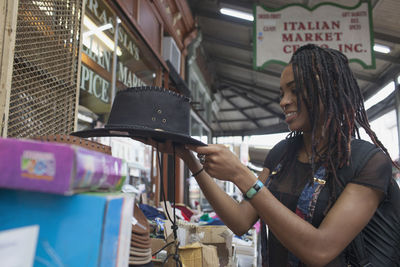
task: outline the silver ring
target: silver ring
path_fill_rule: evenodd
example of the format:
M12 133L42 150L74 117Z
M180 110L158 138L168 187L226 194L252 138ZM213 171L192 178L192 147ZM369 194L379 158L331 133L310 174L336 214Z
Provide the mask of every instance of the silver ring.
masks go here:
M205 163L205 155L203 154L197 154L197 156L201 164L204 165Z

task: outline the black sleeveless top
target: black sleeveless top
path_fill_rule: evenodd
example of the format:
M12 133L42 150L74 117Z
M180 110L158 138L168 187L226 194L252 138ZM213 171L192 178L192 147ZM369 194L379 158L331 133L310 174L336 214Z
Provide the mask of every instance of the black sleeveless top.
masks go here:
M311 164L299 162L296 156L296 159L291 166L290 170L284 170L285 166L281 172L277 174L271 182L269 189L274 196L288 208L294 212L296 208L299 197L306 183L310 181L312 173ZM381 151L375 154L368 160L357 177L352 177L349 182L359 184L373 188L382 192L387 195L389 185L392 178L392 167L390 159ZM264 249L263 266L277 267L280 266L287 266L288 256L288 251L278 240L270 230L262 238L263 245ZM312 225L318 227L324 218L324 214L328 204L330 195L330 190L329 186L325 186L319 196L316 206L313 218ZM280 161L287 148L289 141L286 139L279 143L270 151L265 160L264 167L269 169L271 173ZM327 266L346 266L345 257L345 253L343 252ZM357 142L367 142L358 139Z

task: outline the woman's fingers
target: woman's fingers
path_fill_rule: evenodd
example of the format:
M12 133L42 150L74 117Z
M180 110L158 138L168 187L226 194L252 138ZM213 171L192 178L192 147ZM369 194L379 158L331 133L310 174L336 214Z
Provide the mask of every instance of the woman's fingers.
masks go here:
M186 148L195 152L199 154L204 154L206 155L220 152L221 151L224 149L227 149L226 146L222 145L214 144L215 145L201 146L185 145Z

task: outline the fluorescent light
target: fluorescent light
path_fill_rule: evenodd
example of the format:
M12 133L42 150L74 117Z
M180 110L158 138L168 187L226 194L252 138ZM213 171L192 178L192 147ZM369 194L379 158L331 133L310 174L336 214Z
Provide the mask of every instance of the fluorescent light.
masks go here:
M386 54L390 52L391 51L390 47L384 45L378 44L374 44L374 48L373 46L374 51Z
M85 122L92 123L93 123L93 118L90 117L80 113L78 113L78 119Z
M254 18L252 14L236 10L228 8L221 8L220 11L222 14L235 17L238 18L250 21L254 21Z
M99 30L102 27L109 27L109 24L104 25L100 27L99 27L91 20L86 16L84 16L84 25L89 29L88 33L93 32L92 34L96 35L111 51L114 51L114 45L115 47L114 41L111 40L104 32ZM117 49L117 55L120 56L122 55L122 52L120 48L118 46ZM87 37L84 32L83 36L84 38ZM110 26L112 27L111 23ZM88 37L90 35L89 33Z
M366 110L373 106L379 102L383 100L387 97L394 91L395 87L395 86L394 82L391 82L389 83L381 89L375 94L366 101L365 101L364 105L365 109Z

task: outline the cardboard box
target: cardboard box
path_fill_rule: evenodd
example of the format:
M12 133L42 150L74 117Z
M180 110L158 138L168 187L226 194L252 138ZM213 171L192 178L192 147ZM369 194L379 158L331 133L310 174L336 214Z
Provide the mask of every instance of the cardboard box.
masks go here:
M197 242L192 244L180 247L179 248L179 252L180 259L182 263L182 266L193 267L214 267L219 266L219 261L217 251L215 246L209 245L205 245ZM166 266L173 267L177 266L175 260L174 261L171 256L167 262Z
M31 225L39 225L39 234L36 251L34 266L72 266L76 267L113 266L127 266L129 259L130 235L126 234L131 232L131 219L133 212L133 197L119 194L80 194L72 196L65 196L33 192L0 189L0 231Z
M211 245L216 247L219 260L219 266L232 266L232 243L233 233L225 224L220 226L199 226L195 228L197 236L202 244Z
M151 246L152 254L153 254L159 250L164 246L167 244L165 240L164 239L156 238L151 238Z
M0 178L0 187L52 193L59 194L70 195L76 192L89 191L95 189L105 189L110 191L119 189L122 185L127 175L127 170L126 163L119 159L106 154L86 149L82 147L73 145L9 138L0 138Z
M218 266L219 262L216 247L211 245L206 245L199 243L195 243L179 248L180 255L183 266L202 267L213 267Z

